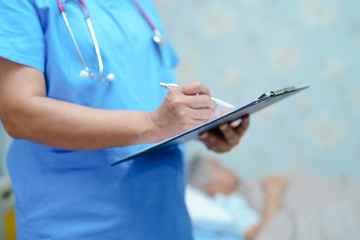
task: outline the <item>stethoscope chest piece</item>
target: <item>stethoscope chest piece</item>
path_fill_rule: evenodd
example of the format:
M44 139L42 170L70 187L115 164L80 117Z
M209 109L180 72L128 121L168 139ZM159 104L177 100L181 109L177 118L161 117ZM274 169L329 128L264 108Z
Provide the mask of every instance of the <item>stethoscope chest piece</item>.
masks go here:
M166 48L167 47L165 38L164 37L157 29L155 29L153 35L153 41L157 44L161 46Z

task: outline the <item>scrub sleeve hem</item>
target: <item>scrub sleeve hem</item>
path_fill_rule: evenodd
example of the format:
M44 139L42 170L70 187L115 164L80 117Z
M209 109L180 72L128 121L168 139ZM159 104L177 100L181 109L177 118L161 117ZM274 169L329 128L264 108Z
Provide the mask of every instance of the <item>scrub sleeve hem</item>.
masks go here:
M26 56L7 51L9 50L0 48L0 57L1 57L10 61L20 64L32 67L37 69L43 73L44 73L44 66L43 62L40 63L39 61L33 58Z

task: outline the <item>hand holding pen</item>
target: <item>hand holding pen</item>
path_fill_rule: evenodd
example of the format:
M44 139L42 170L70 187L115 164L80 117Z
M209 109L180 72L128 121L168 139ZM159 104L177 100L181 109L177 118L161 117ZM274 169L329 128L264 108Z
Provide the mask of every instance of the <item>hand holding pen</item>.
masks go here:
M238 144L240 140L245 133L249 125L249 116L244 116L240 122L239 120L229 123L225 123L221 125L216 129L210 131L204 132L200 134L199 138L207 147L207 148L212 150L216 152L226 152L228 151ZM226 113L231 109L235 107L234 106L219 99L212 97L210 93L210 98L217 104L226 108L216 112L213 116L216 115L222 115ZM160 83L161 86L165 87L170 90L178 88L177 84ZM197 96L201 95L201 92L191 91Z
M151 119L153 123L156 135L161 136L162 139L168 138L184 132L209 121L214 114L217 107L215 102L210 98L212 97L211 92L203 83L197 81L193 81L174 87L169 87L168 92L162 103L155 111L151 113Z

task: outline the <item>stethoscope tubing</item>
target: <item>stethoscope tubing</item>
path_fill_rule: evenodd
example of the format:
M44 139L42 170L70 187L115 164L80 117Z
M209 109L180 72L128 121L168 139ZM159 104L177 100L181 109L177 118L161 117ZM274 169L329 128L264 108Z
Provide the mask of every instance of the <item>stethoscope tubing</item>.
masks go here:
M152 22L141 6L138 2L137 0L132 0L132 1L135 5L145 20L146 21L153 32L153 37L152 37L154 41L155 42L160 45L164 47L166 47L166 43L165 39L158 29L156 27Z
M150 27L153 31L156 31L157 29L150 19L145 12L141 6L138 2L137 0L132 0L132 1L138 9L143 17L146 21Z
M92 73L87 64L81 52L73 33L69 22L67 18L66 11L61 0L57 0L59 10L62 16L73 43L73 44L85 70L86 73L84 75L83 70L80 75L83 75L88 77L94 79L101 81L105 81L107 79L103 79L101 78L103 71L103 63L102 58L99 47L93 27L91 22L89 13L85 4L83 0L79 0L80 3L82 7L86 18L86 22L92 39L97 58L99 71L99 74L96 76Z
M96 54L98 63L99 73L96 77L89 68L81 52L71 28L69 21L68 21L65 8L61 0L57 0L58 8L62 16L73 43L73 44L85 70L81 70L80 75L82 77L88 77L100 81L110 81L114 79L115 75L110 73L106 78L102 78L103 70L103 62L100 50L90 17L89 12L84 1L85 0L79 0L84 12L86 19L87 24L92 40ZM161 46L166 47L166 43L165 39L158 29L155 26L145 12L137 0L131 0L135 5L153 32L153 37L154 42Z

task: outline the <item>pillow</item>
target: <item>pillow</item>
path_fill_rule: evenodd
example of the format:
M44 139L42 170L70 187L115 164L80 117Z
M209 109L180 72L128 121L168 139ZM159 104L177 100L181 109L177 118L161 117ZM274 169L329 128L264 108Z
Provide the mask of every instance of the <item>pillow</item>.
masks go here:
M229 213L225 209L221 207L209 196L197 189L191 186L187 186L186 191L185 200L189 213L191 219L194 227L209 231L216 233L220 233L226 231L229 225L233 220Z

